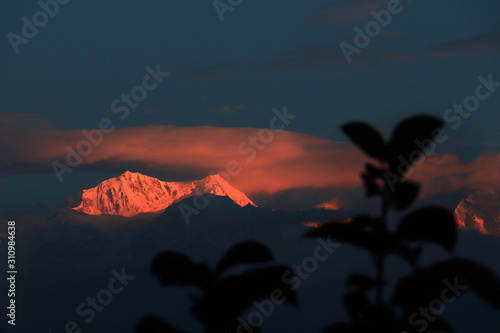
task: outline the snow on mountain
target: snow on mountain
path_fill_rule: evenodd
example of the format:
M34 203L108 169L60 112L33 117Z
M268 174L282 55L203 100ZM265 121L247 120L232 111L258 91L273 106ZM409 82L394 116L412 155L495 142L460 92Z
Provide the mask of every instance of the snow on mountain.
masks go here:
M158 212L184 199L197 195L210 194L229 197L238 205L243 207L249 204L256 206L247 196L230 185L219 175L211 175L200 180L180 182L165 182L158 179L137 173L127 171L118 177L105 180L95 187L90 189L84 190L68 200L64 206L89 215L100 215L104 214L130 217L143 213Z
M491 235L500 236L500 205L497 204L500 202L500 194L495 192L479 192L473 194L461 201L455 210L455 217L460 228L475 230L481 233Z

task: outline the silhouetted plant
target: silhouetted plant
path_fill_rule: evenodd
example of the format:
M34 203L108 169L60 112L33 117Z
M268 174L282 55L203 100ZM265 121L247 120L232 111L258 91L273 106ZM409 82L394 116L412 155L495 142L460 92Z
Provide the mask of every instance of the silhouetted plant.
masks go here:
M447 279L450 283L467 283L467 290L473 290L493 307L500 308L500 288L495 275L489 269L470 260L462 259L450 259L435 264L428 268L416 268L422 249L420 242L434 242L452 253L457 239L457 229L453 214L442 207L429 207L417 209L404 217L400 222L395 231L389 230L387 218L389 209L402 210L407 208L416 200L420 188L418 184L404 178L414 162L423 157L422 142L433 142L444 122L432 116L417 116L401 122L396 128L389 142L385 142L381 135L370 125L362 123L350 123L341 127L345 134L366 153L379 161L379 165L367 164L361 176L368 196L381 196L381 216L374 217L363 215L354 217L350 224L343 221L331 221L324 224L319 228L306 233L305 237L328 237L366 249L373 255L377 272L375 277L356 274L350 276L347 281L348 291L343 301L352 323L333 324L323 332L382 332L386 333L415 332L453 331L451 325L439 318L420 323L418 329L409 324L409 317L421 307L428 306L433 300L440 299ZM396 284L392 297L389 301L384 301L384 265L386 256L391 254L401 256L413 269L413 273L400 279Z
M218 262L213 270L204 263L192 263L185 255L175 252L162 252L154 258L151 267L151 272L158 276L160 283L165 286L195 286L203 291L203 296L189 295L195 304L191 307L191 312L204 326L206 333L214 333L235 332L240 324L237 319L252 303L270 297L271 293L277 289L281 291L286 303L297 306L297 298L295 293L282 277L290 268L285 266L275 265L246 271L238 275L223 276L223 274L229 269L242 264L259 264L273 261L273 256L266 246L254 241L246 241L238 244L231 248ZM174 333L183 332L159 318L150 316L142 319L138 324L135 333ZM253 328L253 332L259 332L259 328Z

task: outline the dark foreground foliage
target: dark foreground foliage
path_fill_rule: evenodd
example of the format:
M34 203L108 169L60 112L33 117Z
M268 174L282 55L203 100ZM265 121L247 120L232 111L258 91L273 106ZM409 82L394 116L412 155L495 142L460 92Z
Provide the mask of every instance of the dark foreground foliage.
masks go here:
M442 207L434 206L420 208L405 215L394 230L390 230L387 224L387 216L390 209L405 210L417 199L420 185L405 178L414 163L425 157L425 147L431 144L439 136L443 121L431 116L418 116L403 121L397 126L388 142L370 125L363 123L350 123L342 127L345 134L366 153L378 161L378 165L366 164L362 177L368 197L379 196L381 200L381 214L375 217L363 215L357 216L348 225L343 221L331 221L307 233L305 237L322 237L352 244L368 251L372 254L377 271L376 277L354 274L347 279L348 291L343 300L351 322L335 324L325 329L325 333L367 332L372 331L388 333L453 331L452 325L428 311L429 306L439 306L443 296L451 303L463 291L473 291L493 307L500 309L500 288L496 277L491 270L468 259L451 259L438 262L427 268L418 267L419 258L425 242L438 244L449 252L453 252L457 239L457 227L452 213ZM388 255L398 255L412 267L412 274L399 279L389 300L384 300L384 263ZM419 312L423 307L425 313Z
M418 267L419 259L425 243L435 243L451 253L454 249L457 241L457 227L452 213L438 206L420 208L406 214L393 231L388 227L388 214L390 210L404 211L418 198L420 185L405 178L414 163L425 157L425 150L440 133L443 122L432 116L418 116L403 121L397 126L388 142L370 125L363 123L350 123L342 127L345 134L367 154L378 161L376 165L368 162L362 175L367 197L379 196L381 203L380 216L358 215L349 224L344 221L328 221L318 228L305 233L304 237L332 239L348 243L367 250L372 255L377 272L375 277L358 274L351 275L346 282L348 290L343 301L351 322L333 324L325 329L323 333L364 333L369 332L394 333L453 332L452 325L427 310L432 306L443 302L451 303L460 293L473 291L492 307L500 309L500 288L497 278L491 270L471 260L456 258L434 263L431 267ZM283 291L288 304L297 306L297 297L290 285L283 281L283 275L289 271L288 267L276 265L247 271L239 275L223 275L228 269L241 264L258 264L273 261L273 256L264 245L251 241L238 244L229 250L212 270L206 264L193 263L183 254L172 252L163 252L153 260L151 271L158 276L161 285L196 286L204 293L201 297L190 295L194 303L190 311L204 326L206 333L236 332L240 323L236 319L256 300L267 298L277 289ZM400 256L412 269L411 275L399 277L390 299L385 299L384 288L385 284L384 267L388 255ZM168 333L182 332L158 317L145 317L138 323L135 333ZM427 309L425 313L419 312L423 308ZM258 328L252 328L253 332L258 332Z
M273 295L275 290L279 290L281 298L284 302L294 306L297 306L297 298L295 293L288 284L283 281L283 275L290 271L289 267L278 265L273 265L246 271L238 275L224 275L228 269L244 264L258 264L267 263L273 260L273 256L267 247L257 242L250 241L240 243L231 248L218 262L213 270L205 264L193 263L183 254L175 252L162 252L154 258L150 271L157 276L161 284L165 286L196 286L204 293L201 297L190 295L194 303L190 310L193 315L203 324L206 333L212 333L235 332L241 324L237 319L253 302L268 298ZM183 332L157 317L146 317L139 322L136 328L135 333L172 333ZM258 332L257 328L252 332Z

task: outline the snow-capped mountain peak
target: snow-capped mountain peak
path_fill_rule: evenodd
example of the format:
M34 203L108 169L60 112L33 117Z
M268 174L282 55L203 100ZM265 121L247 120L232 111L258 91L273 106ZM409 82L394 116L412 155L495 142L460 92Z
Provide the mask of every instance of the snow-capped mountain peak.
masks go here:
M460 202L455 211L455 217L460 228L465 229L472 229L484 234L500 236L500 207L498 203L500 199L500 194L494 191L489 192L476 192Z
M104 214L130 217L143 213L156 212L161 211L171 205L189 197L206 194L211 194L228 197L241 206L251 205L256 206L247 196L233 187L219 175L211 175L199 180L179 182L167 182L135 172L128 171L119 176L104 181L95 187L84 190L68 200L66 205L76 211L92 215L99 215Z

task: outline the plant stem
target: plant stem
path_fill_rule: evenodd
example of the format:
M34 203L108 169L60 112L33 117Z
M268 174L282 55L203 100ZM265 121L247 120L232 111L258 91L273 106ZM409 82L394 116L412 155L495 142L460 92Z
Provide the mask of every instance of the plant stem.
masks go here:
M385 254L382 250L381 252L377 254L376 259L377 279L376 302L378 306L381 306L383 302L383 294L384 276L384 272ZM387 218L389 203L389 197L390 195L389 190L387 186L382 197L382 206L381 217L384 228L383 232L387 232Z
M384 279L383 275L384 271L384 263L385 255L383 254L378 254L376 259L377 277L376 301L378 306L381 306L383 301L383 289Z

